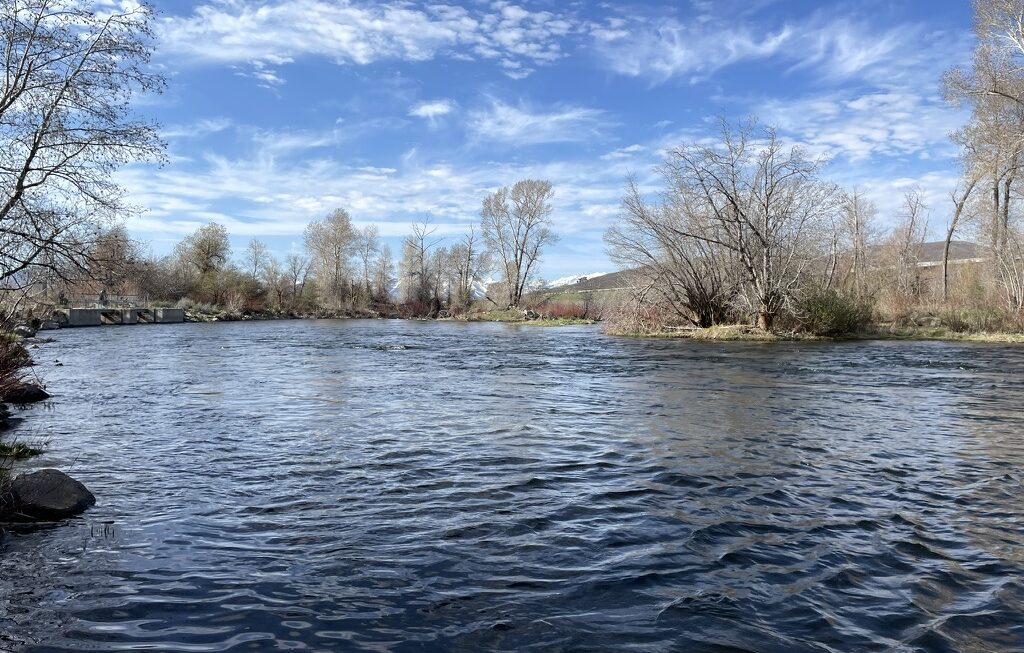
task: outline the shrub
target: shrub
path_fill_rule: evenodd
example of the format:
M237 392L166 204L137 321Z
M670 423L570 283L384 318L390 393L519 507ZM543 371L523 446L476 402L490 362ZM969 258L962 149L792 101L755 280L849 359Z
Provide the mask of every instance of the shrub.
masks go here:
M940 322L949 329L958 332L993 332L1007 330L1014 330L1017 326L1013 317L1002 310L991 308L962 308L943 311L939 316Z
M537 307L537 311L547 317L557 319L587 319L587 309L581 302L571 301L553 301L544 303Z
M9 338L0 338L0 397L3 397L25 381L25 368L31 365L31 359L27 351L20 342ZM5 445L0 442L0 486L6 481L8 468L11 461L17 458L32 455L33 449ZM6 422L7 415L5 411L0 413L0 422ZM2 497L0 497L0 504L2 504Z
M795 316L803 329L815 335L826 336L836 336L858 332L870 323L872 314L872 307L867 303L850 298L830 289L814 289L803 292L796 304Z

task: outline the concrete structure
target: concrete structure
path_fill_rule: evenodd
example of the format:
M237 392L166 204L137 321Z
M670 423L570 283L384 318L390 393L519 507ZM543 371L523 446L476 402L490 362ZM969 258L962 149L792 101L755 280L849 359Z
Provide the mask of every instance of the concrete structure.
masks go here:
M144 323L181 323L185 321L184 309L170 308L133 308L129 309L113 308L71 308L57 310L55 317L66 328L76 327L99 326L107 324L122 325L130 325Z
M66 318L66 327L74 327L99 326L103 324L102 309L65 309L60 311Z
M185 317L184 313L184 309L172 308L159 308L153 310L154 318L154 323L179 323L184 322Z

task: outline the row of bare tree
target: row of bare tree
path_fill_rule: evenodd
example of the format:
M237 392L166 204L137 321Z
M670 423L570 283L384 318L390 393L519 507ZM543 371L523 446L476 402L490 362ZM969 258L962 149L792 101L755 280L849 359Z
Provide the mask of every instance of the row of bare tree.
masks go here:
M657 200L650 201L634 179L630 181L620 217L605 235L611 257L624 267L636 269L637 293L642 301L667 306L671 312L702 327L754 318L761 328L772 330L780 313L796 311L794 302L808 286L820 290L840 289L861 300L875 291L870 272L885 254L898 290L906 295L915 292L920 281L916 261L925 232L925 209L917 191L907 193L902 224L883 242L877 223L877 208L858 191L846 193L820 176L824 160L808 157L802 147L785 145L774 130L749 122L734 128L723 121L718 144L696 143L671 149L659 170L663 184Z
M147 260L121 227L108 227L126 214L122 191L111 173L128 162L162 160L164 147L153 124L137 119L130 108L135 95L162 91L166 81L148 66L153 47L152 9L144 3L126 3L123 8L73 0L0 0L0 55L5 69L0 77L0 281L6 290L40 290L88 282L112 291L131 282L143 292L158 297L191 296L220 303L237 296L262 292L278 304L301 299L314 290L317 301L331 308L392 298L395 262L374 227L355 229L347 212L340 209L306 227L304 251L278 260L258 240L248 244L241 266L232 263L227 233L219 224L206 225L179 243L171 256ZM481 228L450 247L439 247L428 224L417 225L403 246L400 274L402 293L407 299L466 305L483 275L495 268L503 280L505 301L518 306L544 247L555 239L550 227L552 188L548 181L524 180L490 194L483 203Z
M962 181L950 193L938 293L926 293L918 258L927 230L928 211L917 191L908 192L898 224L886 233L880 228L876 209L858 188L848 192L822 178L823 159L810 158L800 146L786 146L773 129L749 123L734 127L722 122L718 143L697 142L670 150L660 169L662 183L657 200L649 199L653 193L630 180L620 218L605 236L610 255L623 266L638 269L634 305L663 306L669 314L702 326L755 319L762 328L771 329L781 314L799 317L799 299L809 291L834 290L851 301L887 308L887 317L925 303L946 307L959 303L1019 315L1024 311L1024 212L1019 201L1024 181L1024 0L974 0L977 44L972 65L948 71L942 84L950 103L971 108L971 120L951 137L962 149ZM975 240L985 249L969 287L952 288L950 252L957 236Z
M145 256L140 245L120 226L99 231L75 265L30 268L21 275L29 288L47 297L133 297L164 301L188 300L236 309L259 306L271 309L353 311L401 301L424 313L436 314L442 309L465 310L488 285L490 274L496 270L503 274L492 302L519 305L545 245L555 240L550 225L552 187L548 181L523 180L509 188L500 188L483 200L481 230L472 225L467 233L449 246L428 221L416 223L402 245L402 256L396 268L390 249L381 239L375 224L358 229L345 209L336 209L320 220L311 221L304 230L304 249L278 259L263 241L251 239L236 261L232 254L229 234L223 226L212 222L199 228L176 244L171 254L161 257Z

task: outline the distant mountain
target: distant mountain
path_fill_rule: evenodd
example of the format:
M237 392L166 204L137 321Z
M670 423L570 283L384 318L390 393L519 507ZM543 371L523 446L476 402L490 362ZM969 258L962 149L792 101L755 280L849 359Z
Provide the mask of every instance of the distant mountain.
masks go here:
M557 288L578 283L581 280L590 280L609 274L606 272L599 272L597 273L593 273L581 275L572 275L559 278L548 282L545 282L539 287L544 289Z
M566 292L574 292L604 290L612 290L626 288L631 285L630 278L637 272L634 270L624 270L616 272L584 275L576 277L567 277L556 280L544 288L548 290Z
M617 272L586 275L578 277L563 277L543 286L543 290L555 290L569 293L608 290L618 290L630 287L632 283L632 277L637 274L638 270L622 270ZM983 260L987 254L984 247L972 242L955 240L950 242L950 255L949 259L951 263L975 262ZM944 246L944 241L933 241L919 244L915 246L919 267L931 267L941 265Z

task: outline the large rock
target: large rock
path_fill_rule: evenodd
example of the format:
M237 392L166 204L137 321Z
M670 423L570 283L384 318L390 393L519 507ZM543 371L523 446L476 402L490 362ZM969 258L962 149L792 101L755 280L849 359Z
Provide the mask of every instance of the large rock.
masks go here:
M11 389L3 396L3 400L15 404L24 404L37 402L50 398L51 395L44 390L41 386L29 383L22 383L15 386Z
M37 330L33 328L29 325L18 325L13 329L13 333L18 336L22 338L30 338L35 336Z
M39 519L58 519L77 515L96 503L95 497L83 484L60 471L55 469L46 469L19 475L11 484L11 491L15 511L29 517Z

